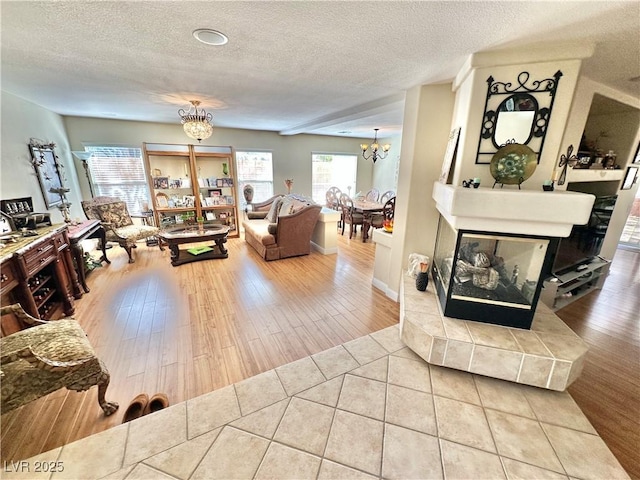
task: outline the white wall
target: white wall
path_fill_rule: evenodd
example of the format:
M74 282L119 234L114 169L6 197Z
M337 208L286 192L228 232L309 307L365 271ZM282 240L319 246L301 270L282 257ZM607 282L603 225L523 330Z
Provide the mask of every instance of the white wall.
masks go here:
M529 72L531 80L526 84L530 87L532 81L551 78L559 69L563 74L558 83L555 100L547 129L544 146L536 169L533 175L521 185L522 189L541 190L542 180L551 179L559 154L564 127L567 121L580 68L581 60L542 61L508 65L500 62L499 56L495 58L496 64L491 65L492 57L485 53L479 66L474 68L472 62L466 67L474 69L461 79L455 95L457 95L453 125L462 127L453 184L461 185L462 180L477 177L481 178L482 185L490 187L495 182L490 173L488 164L475 164L488 85L487 80L491 75L495 81L517 83L518 75L524 71ZM517 188L517 186L508 186L507 188ZM533 94L540 98L541 94Z
M389 190L394 190L397 194L397 186L399 166L401 155L401 151L402 135L390 137L383 139L379 139L379 143L382 145L389 143L391 147L386 158L382 160L378 160L374 166L373 175L373 186L377 188L381 194Z
M2 199L30 196L33 198L35 212L43 212L47 211L28 147L31 137L43 143L55 142L56 146L54 150L64 170L63 184L71 190L67 196L72 205L70 209L72 218L85 218L80 203L80 190L76 172L74 168L63 120L61 116L32 103L2 91L1 96L2 129L1 136L1 164L0 195ZM59 210L54 206L50 211L53 223L61 223L63 218Z
M367 191L372 187L373 169L372 162L364 160L361 155L360 144L369 141L365 139L300 134L291 136L282 136L275 132L252 130L218 128L214 127L214 134L208 139L203 141L201 145L231 145L237 150L265 150L273 152L274 178L274 189L277 194L286 192L284 180L292 177L294 181L294 192L311 196L311 152L345 153L358 155L358 169L356 190ZM196 142L185 135L180 124L170 124L87 118L83 117L65 117L64 121L66 126L70 145L74 151L83 149L83 143L108 144L122 144L141 146L143 142L185 144ZM90 198L86 180L81 178L83 185L83 197ZM81 163L76 160L78 171L82 171Z
M433 184L439 177L451 127L451 117L454 105L454 95L450 84L417 86L407 91L403 124L402 149L392 241L390 264L392 268L387 285L390 290L398 292L403 269L406 269L409 254L414 252L432 256L434 248L439 216L431 196Z

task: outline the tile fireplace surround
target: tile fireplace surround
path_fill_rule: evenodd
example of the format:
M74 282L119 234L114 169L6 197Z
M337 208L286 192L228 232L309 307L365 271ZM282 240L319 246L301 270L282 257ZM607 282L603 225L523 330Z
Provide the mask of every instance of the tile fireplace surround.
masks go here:
M423 361L402 342L396 325L269 371L26 460L3 465L3 479L198 479L451 479L629 479L623 469L567 392L556 392L431 365ZM36 462L58 462L65 470L57 473L35 473Z
M427 292L416 291L414 278L404 276L400 294L401 300L400 321L401 337L407 346L429 363L510 381L563 392L581 374L588 345L543 303L538 303L531 330L527 330L471 321L448 318L443 315L439 301L430 284Z

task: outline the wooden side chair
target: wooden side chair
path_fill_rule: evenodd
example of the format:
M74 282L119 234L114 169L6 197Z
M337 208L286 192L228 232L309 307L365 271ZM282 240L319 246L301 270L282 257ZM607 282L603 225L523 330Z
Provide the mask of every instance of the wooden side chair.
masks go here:
M134 263L132 252L132 248L137 248L136 241L152 237L157 236L160 231L158 227L146 225L134 225L133 221L127 209L126 203L115 197L99 196L91 200L81 202L84 212L88 219L97 219L101 221L105 229L107 241L111 241L117 243L126 250L129 259L129 263ZM158 242L160 250L164 250L162 242Z
M345 223L350 225L349 239L351 239L355 230L357 229L357 225L361 225L364 233L364 229L369 227L365 223L364 215L355 211L353 200L346 194L342 194L340 198L340 203L342 210L342 226L341 235L344 235Z
M378 189L374 188L373 188L367 192L365 196L365 200L367 201L374 202L378 202L379 196L380 196L379 191Z
M371 220L371 226L375 228L382 228L385 221L389 221L394 219L395 209L395 205L396 197L394 196L385 202L382 213L372 215Z
M395 192L392 190L388 190L381 195L379 201L380 203L384 204L391 198L396 196Z
M333 186L327 190L326 195L326 206L332 210L341 211L340 198L342 194L341 190L337 187ZM340 228L342 224L342 215L337 227Z
M70 390L79 391L89 390L93 385L98 385L98 403L107 416L113 414L118 408L118 404L106 401L105 397L110 378L110 374L103 363L97 356L84 331L75 319L69 318L53 321L46 321L34 318L26 313L19 303L1 307L0 312L2 316L2 338L0 338L0 380L1 398L0 407L3 414L64 387Z

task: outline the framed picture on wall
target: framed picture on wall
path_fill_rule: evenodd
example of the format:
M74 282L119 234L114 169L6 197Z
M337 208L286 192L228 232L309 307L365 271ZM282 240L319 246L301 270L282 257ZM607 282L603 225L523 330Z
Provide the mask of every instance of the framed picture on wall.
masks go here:
M446 149L441 172L439 179L440 183L448 184L452 183L455 164L455 160L459 138L460 136L461 128L457 127L451 131Z
M63 204L63 200L60 194L52 192L52 190L59 190L63 188L62 181L58 159L54 151L54 143L44 145L32 143L28 145L31 153L32 161L39 183L47 209Z
M633 164L640 164L640 143L639 143L635 153L635 155L632 161Z

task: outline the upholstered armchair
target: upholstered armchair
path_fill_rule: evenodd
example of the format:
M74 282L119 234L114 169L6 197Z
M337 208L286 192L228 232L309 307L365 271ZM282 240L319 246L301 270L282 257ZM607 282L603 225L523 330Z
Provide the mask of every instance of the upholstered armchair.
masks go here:
M18 303L0 308L3 326L8 319L9 329L2 328L3 332L10 330L15 332L0 338L0 367L1 411L5 413L64 387L70 390L79 391L89 390L93 385L98 385L98 403L106 415L110 415L118 409L118 404L106 401L105 396L110 379L109 373L101 360L97 357L84 332L76 320L69 318L53 321L43 321L28 315Z
M126 203L114 197L108 197L96 197L89 201L82 201L82 206L87 218L100 220L105 229L107 241L115 242L125 249L129 258L129 263L135 263L132 254L132 249L137 247L135 242L149 237L156 236L159 232L159 228L153 226L143 225L134 225L127 208ZM158 242L160 250L164 250L162 243Z

